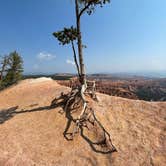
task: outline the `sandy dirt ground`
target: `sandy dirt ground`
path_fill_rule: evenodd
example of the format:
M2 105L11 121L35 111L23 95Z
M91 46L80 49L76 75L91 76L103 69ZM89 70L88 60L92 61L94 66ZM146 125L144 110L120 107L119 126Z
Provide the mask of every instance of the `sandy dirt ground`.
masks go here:
M68 141L64 138L63 133L65 129L67 121L68 121L64 114L60 114L61 107L51 108L50 103L54 98L59 96L62 92L66 93L70 91L68 87L61 86L51 79L45 78L38 79L30 79L22 81L20 83L0 92L0 166L74 166L72 165L89 166L165 166L166 160L166 102L148 102L136 100L131 100L118 97L113 97L106 95L98 94L99 102L92 102L91 104L95 111L96 116L110 134L113 145L117 148L117 152L107 154L103 154L100 152L95 152L88 142L79 134L76 135L72 141ZM95 138L98 133L93 133Z

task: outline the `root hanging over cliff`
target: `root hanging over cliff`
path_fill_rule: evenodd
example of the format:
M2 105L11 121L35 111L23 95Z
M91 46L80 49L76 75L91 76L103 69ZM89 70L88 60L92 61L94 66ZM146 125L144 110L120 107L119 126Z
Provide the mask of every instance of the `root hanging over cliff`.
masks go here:
M92 108L91 104L92 100L96 102L98 101L95 93L95 89L90 90L89 91L87 87L83 85L72 89L70 93L66 94L61 93L61 96L58 98L56 98L52 101L51 106L57 105L61 105L63 109L59 113L64 114L67 119L67 123L63 134L67 141L72 141L77 134L78 134L89 144L93 151L104 154L112 153L117 151L113 144L112 145L111 137L109 133L100 122L97 118L95 114L95 110Z

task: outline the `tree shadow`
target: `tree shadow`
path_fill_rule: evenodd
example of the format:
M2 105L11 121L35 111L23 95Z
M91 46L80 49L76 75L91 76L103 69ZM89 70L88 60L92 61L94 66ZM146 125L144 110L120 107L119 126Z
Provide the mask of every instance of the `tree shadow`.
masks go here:
M16 106L14 107L12 107L8 109L4 109L0 111L0 124L2 124L6 122L8 120L12 118L18 114L26 113L31 112L42 111L47 109L48 110L53 109L53 107L49 106L40 107L29 110L22 110L18 111L16 110L20 107Z
M66 110L65 106L64 104L63 110L64 111L60 113L65 113L65 117L67 118L67 121L65 129L63 134L66 140L68 141L72 141L76 133L80 133L80 135L89 145L94 152L104 154L110 154L117 151L113 144L112 143L111 137L110 135L103 126L98 120L95 115L93 110L90 107L85 113L85 118L84 116L81 120L81 124L77 125L77 119L72 116L73 112L77 111L79 108L78 103L81 101L73 98L74 99L70 101L69 106ZM61 97L66 99L63 103L67 104L66 103L69 96L70 95L65 95L67 96L63 97L63 93ZM95 135L94 138L90 136L90 132L93 135ZM57 99L53 101L56 103L59 100Z
M63 99L63 100L55 105L54 103L53 105L54 99L51 104L51 105L40 107L35 108L31 109L23 110L24 109L20 110L19 111L19 106L15 106L7 109L4 109L0 110L0 124L2 124L6 122L8 120L9 120L18 114L26 113L30 112L34 112L39 111L49 110L59 107L63 107L65 99ZM33 107L31 106L35 106L38 104L34 104L29 106Z
M80 134L83 139L88 143L93 151L97 153L106 154L110 154L117 151L113 144L112 143L111 137L110 135L103 126L98 120L95 115L93 110L91 108L91 114L86 120L85 124L80 126ZM94 136L91 136L92 135Z
M77 119L72 116L73 112L76 112L80 107L78 103L80 103L80 100L76 100L74 97L68 104L71 106L66 108L67 103L70 95L71 95L71 93L65 94L61 93L60 97L53 100L52 101L50 105L31 109L27 110L18 110L19 106L12 107L8 109L4 109L0 111L0 124L4 123L18 114L40 111L49 110L59 107L63 108L62 109L62 110L58 112L61 114L65 113L65 116L67 120L66 126L64 131L63 134L66 140L69 141L73 140L74 136L74 134L79 133L82 138L86 141L94 152L104 154L109 154L117 151L113 144L112 143L110 135L105 129L102 125L97 119L95 115L93 110L89 109L87 110L90 111L90 116L88 115L89 113L85 112L88 116L84 116L87 117L82 119L80 124L78 126L77 123ZM91 138L89 133L92 132L92 135L96 135L96 137L95 138ZM69 132L70 129L72 125L74 126L72 132Z

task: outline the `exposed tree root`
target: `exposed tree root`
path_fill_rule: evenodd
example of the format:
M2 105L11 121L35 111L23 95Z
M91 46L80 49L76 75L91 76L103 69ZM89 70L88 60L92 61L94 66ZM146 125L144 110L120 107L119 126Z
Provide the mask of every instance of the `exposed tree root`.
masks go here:
M70 90L72 91L68 94L64 94L62 93L60 97L58 99L54 99L51 104L53 106L59 104L59 102L62 102L63 106L63 111L65 114L67 119L68 119L66 127L64 133L64 137L68 140L73 140L74 136L78 133L84 138L95 152L104 153L104 154L111 153L116 151L116 148L113 146L110 135L98 120L95 115L93 108L91 108L87 100L85 99L91 99L91 97L96 100L96 96L95 98L93 98L95 91L93 91L93 95L90 93L86 91L86 87L82 86L81 88L77 88Z

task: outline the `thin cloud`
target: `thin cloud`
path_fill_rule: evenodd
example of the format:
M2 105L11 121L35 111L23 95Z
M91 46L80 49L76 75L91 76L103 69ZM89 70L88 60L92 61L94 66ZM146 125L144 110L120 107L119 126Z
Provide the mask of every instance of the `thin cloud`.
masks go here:
M37 60L38 59L42 61L45 60L50 61L48 60L52 60L56 58L56 56L52 54L44 52L40 52L37 56Z
M66 62L68 64L70 64L74 66L76 64L71 60L67 59Z

